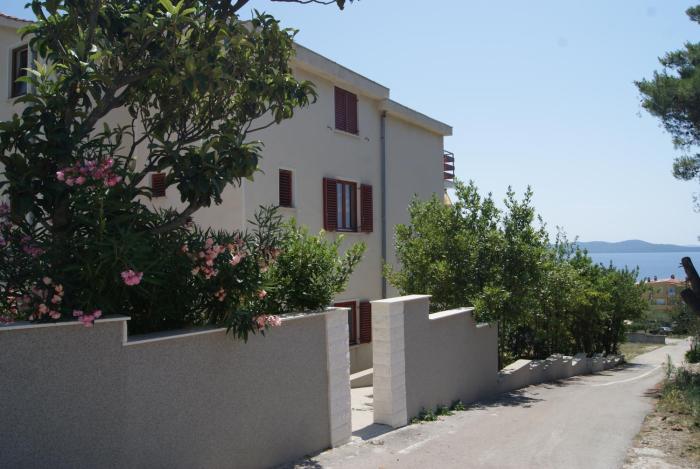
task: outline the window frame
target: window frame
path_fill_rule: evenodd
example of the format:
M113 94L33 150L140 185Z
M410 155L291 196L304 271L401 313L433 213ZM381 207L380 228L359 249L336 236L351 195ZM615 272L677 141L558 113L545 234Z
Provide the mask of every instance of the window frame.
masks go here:
M30 64L30 52L28 44L22 44L11 48L10 49L10 84L10 97L11 99L26 95L28 91L28 83L17 82L18 79L28 75L25 69L28 68ZM18 59L18 54L23 52L26 52L26 66L21 67L21 60ZM18 87L25 89L22 91L18 91Z
M339 179L335 179L336 183L336 223L337 221L336 231L343 232L358 232L357 213L358 204L357 199L358 194L357 187L357 182ZM350 227L345 226L345 221L347 216L346 197L345 187L350 188L349 203L350 201ZM341 191L338 187L342 187Z
M349 342L349 346L359 345L359 317L358 319L359 310L356 300L350 300L335 303L334 306L336 307L349 308L348 315L348 324L349 328L348 332Z

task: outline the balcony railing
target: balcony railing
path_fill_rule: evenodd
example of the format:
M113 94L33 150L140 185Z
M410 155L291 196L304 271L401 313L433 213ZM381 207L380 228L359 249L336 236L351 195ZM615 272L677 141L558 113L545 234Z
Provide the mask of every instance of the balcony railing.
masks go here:
M443 162L444 180L447 185L454 183L455 173L455 169L454 162L455 160L454 153L443 149Z

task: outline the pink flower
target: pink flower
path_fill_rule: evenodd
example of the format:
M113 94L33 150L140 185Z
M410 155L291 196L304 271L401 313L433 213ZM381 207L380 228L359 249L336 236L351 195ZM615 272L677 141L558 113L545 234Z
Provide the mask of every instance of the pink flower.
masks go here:
M189 251L189 247L185 244L184 243L181 247L181 252L186 253Z
M40 304L38 309L39 311L42 315L47 313L49 310L49 309L44 303Z
M260 300L262 300L267 296L267 292L263 289L263 290L258 291L257 295Z
M243 258L244 257L240 254L235 254L229 262L232 266L235 266L240 263Z
M266 315L260 315L256 317L255 316L254 320L256 323L259 330L261 330L265 328L266 320Z
M65 179L65 184L69 186L70 187L74 185L75 181L75 179L71 177L69 177Z
M62 299L61 296L57 295L54 295L51 300L51 303L56 304L60 303Z
M105 182L108 187L112 187L116 186L120 181L121 183L122 177L120 176L116 176L112 175L107 178Z
M49 315L52 319L56 320L60 319L61 315L59 312L53 310L51 311L50 311Z
M282 325L282 321L280 317L275 315L272 315L268 316L266 321L269 326L273 327L278 327Z
M76 317L82 317L84 313L80 310L73 310L73 316Z
M211 248L213 246L214 242L213 238L209 237L211 238L207 238L205 242L206 247Z
M124 283L129 286L133 286L138 285L141 281L143 276L143 272L136 272L132 269L125 271L121 272L121 277Z
M65 181L65 173L62 169L62 171L58 171L56 172L56 176L57 180L62 182Z
M96 319L100 318L102 315L102 311L98 309L93 311L92 316Z
M82 185L86 182L86 178L83 176L78 176L80 177L76 178L75 183L78 185Z
M46 286L51 285L52 281L52 279L50 277L46 276L44 277L43 277L42 281Z

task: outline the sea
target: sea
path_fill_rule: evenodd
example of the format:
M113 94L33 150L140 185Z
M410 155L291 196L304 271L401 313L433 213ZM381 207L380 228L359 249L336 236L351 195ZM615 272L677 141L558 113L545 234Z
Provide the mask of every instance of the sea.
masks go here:
M700 271L700 252L696 251L692 252L642 252L636 253L632 252L618 253L588 253L594 262L603 264L607 266L612 262L615 267L622 268L627 267L631 269L639 267L639 279L650 278L667 279L673 274L676 278L685 279L685 273L680 264L681 258L686 256L691 258L695 267Z

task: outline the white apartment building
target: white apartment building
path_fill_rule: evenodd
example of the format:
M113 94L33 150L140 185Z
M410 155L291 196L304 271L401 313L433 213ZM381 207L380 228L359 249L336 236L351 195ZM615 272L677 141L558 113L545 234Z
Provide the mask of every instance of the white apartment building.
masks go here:
M370 301L397 293L382 279L383 262L397 264L393 249L394 225L409 222L407 207L413 196L425 199L436 193L441 198L454 176L454 158L444 147L444 137L451 135L451 127L391 100L389 89L298 44L293 69L298 78L313 81L318 95L317 103L297 111L293 118L258 133L256 137L264 142L264 152L254 182L245 181L240 187L226 189L221 205L201 210L194 215L194 220L204 226L231 229L244 227L260 205L279 204L283 215L295 218L313 232L325 229L329 238L343 234L347 243L365 242L367 249L346 290L337 299L337 304L350 308L349 318L352 373L372 366ZM0 78L0 120L8 120L17 110L11 99L26 91L13 81L31 61L31 54L16 32L27 22L0 14ZM179 206L179 198L174 187L153 201L156 206ZM157 188L159 175L153 175L152 182Z

